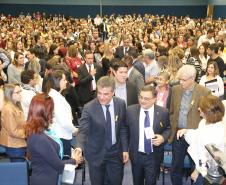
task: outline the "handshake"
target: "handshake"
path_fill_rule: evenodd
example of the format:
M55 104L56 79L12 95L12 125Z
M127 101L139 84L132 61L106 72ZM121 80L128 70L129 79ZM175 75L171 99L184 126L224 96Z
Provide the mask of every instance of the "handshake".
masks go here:
M72 159L76 160L76 164L78 165L82 163L84 159L83 160L82 151L80 148L76 148L78 149L73 150L71 156Z

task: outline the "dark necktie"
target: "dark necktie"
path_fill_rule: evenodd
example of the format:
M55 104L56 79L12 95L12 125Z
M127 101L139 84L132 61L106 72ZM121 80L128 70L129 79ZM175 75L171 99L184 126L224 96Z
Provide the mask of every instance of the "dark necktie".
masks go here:
M93 90L92 80L90 86L90 91L94 91ZM91 71L91 65L88 65L89 71L88 71L90 75Z
M105 105L106 109L106 146L108 149L111 148L112 144L112 137L111 122L111 115L109 109L110 105Z
M147 139L145 133L144 134L144 149L145 153L150 154L152 152L153 152L152 144L151 139ZM144 111L146 115L145 117L144 124L144 128L146 128L150 127L150 124L149 111Z

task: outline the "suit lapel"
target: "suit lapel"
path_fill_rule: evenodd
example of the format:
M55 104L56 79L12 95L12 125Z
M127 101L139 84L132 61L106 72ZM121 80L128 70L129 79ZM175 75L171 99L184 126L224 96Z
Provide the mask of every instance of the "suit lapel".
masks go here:
M96 98L97 109L94 111L96 111L95 114L99 116L98 117L101 119L99 120L103 120L103 124L105 128L106 131L106 120L104 114L103 109L100 103L99 103L97 99Z
M178 91L174 94L176 94L176 100L175 98L176 102L176 107L178 111L179 111L181 103L182 95L183 91L181 87L179 87Z
M153 125L153 130L155 133L158 127L159 119L159 117L160 114L158 109L156 106L156 105L154 105L154 112Z
M114 107L114 118L113 118L115 122L115 132L117 136L118 125L119 115L119 110L118 105L114 98L113 97Z
M83 67L83 69L85 73L89 73L87 69L86 64L84 64Z
M138 105L136 111L135 110L135 115L134 119L135 117L134 124L135 138L138 138L138 144L139 142L139 132L140 128L139 127L140 113L140 106Z
M191 101L189 106L188 113L190 111L194 103L196 98L196 92L197 94L196 89L197 88L195 88L197 84L195 84L194 89L192 93L192 96Z

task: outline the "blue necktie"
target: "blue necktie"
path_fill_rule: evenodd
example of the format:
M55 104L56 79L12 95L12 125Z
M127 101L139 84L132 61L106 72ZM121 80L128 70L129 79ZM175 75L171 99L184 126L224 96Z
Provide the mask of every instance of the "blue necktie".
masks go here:
M111 122L111 115L109 109L110 105L105 105L106 109L106 146L108 149L111 148L112 144L112 137Z
M145 133L144 134L144 149L145 153L150 154L152 152L153 152L152 144L151 139L147 139ZM144 111L146 115L145 117L144 124L144 128L146 128L150 127L150 122L149 113L148 111Z

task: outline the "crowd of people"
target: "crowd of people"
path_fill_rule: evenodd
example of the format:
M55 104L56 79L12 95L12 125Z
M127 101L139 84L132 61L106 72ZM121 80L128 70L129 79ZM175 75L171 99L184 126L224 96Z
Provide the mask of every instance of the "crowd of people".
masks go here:
M224 107L222 103L225 98L226 70L226 24L225 20L199 19L192 19L188 16L184 17L150 15L117 15L76 18L60 16L50 16L38 12L31 15L22 13L19 17L1 15L0 30L0 101L1 119L0 144L6 148L6 154L11 157L21 157L11 161L17 161L26 156L31 160L32 173L31 184L57 184L58 176L62 172L65 164L78 164L82 162L82 151L88 163L91 185L100 185L106 183L110 185L121 185L123 176L123 165L131 160L134 185L155 185L159 173L164 151L164 142L172 143L172 161L171 180L173 185L182 185L183 167L184 158L189 147L194 147L194 142L190 138L192 133L196 135L205 129L209 132L209 125L213 125L216 130L224 127ZM192 166L193 171L192 178L197 185L203 183L197 163L191 155L194 162ZM75 135L78 142L76 152L71 152L71 140ZM215 144L224 143L224 131L221 138ZM72 159L62 161L64 155L72 156ZM51 171L51 175L47 175L47 171ZM46 152L53 155L45 155ZM51 181L45 180L51 177ZM204 148L204 144L199 145Z

